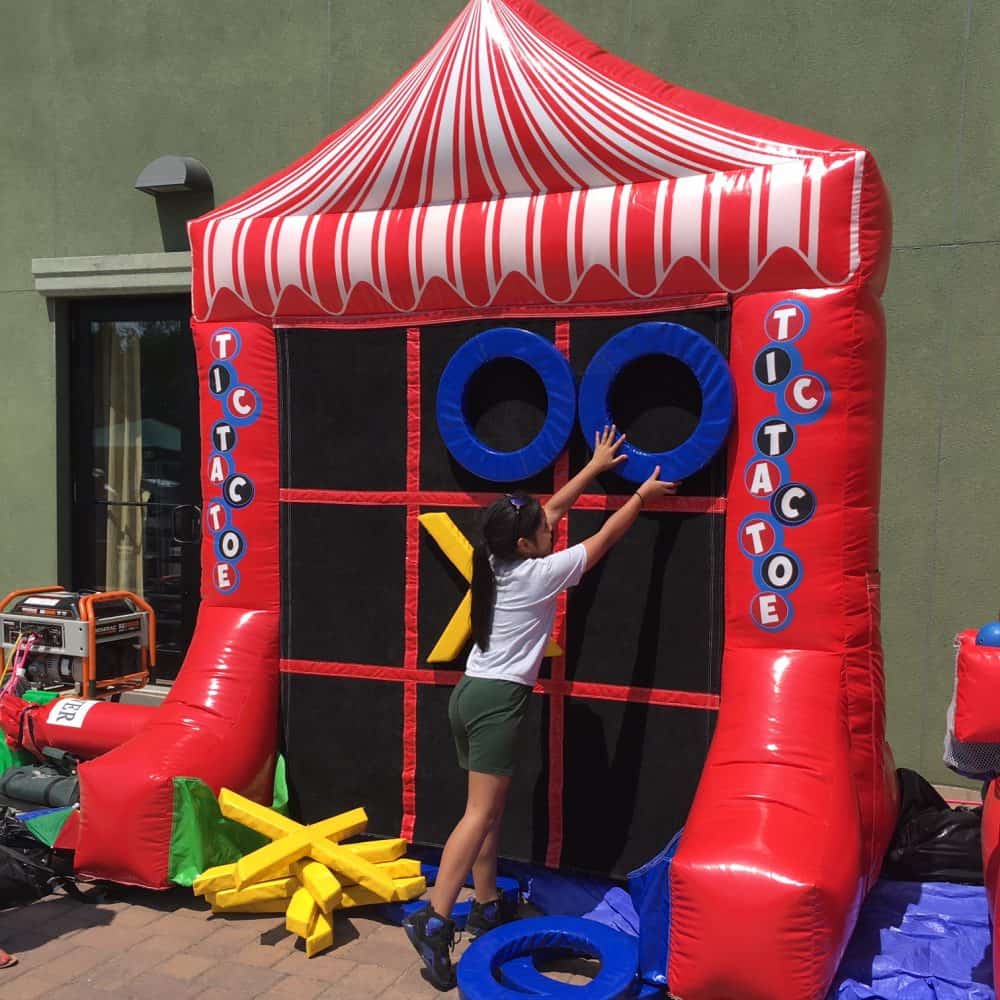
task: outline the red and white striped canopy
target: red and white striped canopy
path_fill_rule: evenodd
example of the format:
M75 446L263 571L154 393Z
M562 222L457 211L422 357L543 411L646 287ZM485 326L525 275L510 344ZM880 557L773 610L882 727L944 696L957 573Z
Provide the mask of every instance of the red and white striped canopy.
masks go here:
M472 0L433 48L374 105L295 164L191 224L194 313L200 319L267 318L277 323L318 321L355 325L396 317L414 319L476 314L607 309L689 295L762 289L840 286L854 280L881 280L888 241L888 203L874 160L864 149L739 109L668 84L600 50L532 0Z

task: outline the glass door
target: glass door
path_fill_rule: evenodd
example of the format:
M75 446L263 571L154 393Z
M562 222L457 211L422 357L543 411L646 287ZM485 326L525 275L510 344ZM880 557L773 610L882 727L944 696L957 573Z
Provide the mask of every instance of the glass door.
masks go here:
M146 598L157 615L157 680L169 680L177 675L193 631L200 597L200 444L196 365L189 323L190 305L186 298L81 301L74 310L71 343L71 381L73 514L72 519L72 582L74 589L130 590Z

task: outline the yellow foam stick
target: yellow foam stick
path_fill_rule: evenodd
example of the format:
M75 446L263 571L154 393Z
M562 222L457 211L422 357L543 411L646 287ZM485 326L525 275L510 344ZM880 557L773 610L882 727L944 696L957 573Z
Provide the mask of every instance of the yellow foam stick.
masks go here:
M404 858L378 866L381 872L382 871L394 880L403 878L416 877L421 875L421 862L416 859L410 859Z
M223 816L250 828L273 840L292 831L278 820L287 819L269 808L254 802L224 787L219 793L218 803Z
M214 904L220 911L245 904L273 900L288 899L299 887L298 879L289 877L260 882L248 885L241 889L232 889L219 891L215 896Z
M213 908L213 912L224 916L244 914L265 914L284 915L291 899L282 899L280 900L267 900L219 909Z
M407 848L407 842L401 838L392 838L380 840L371 840L357 843L340 845L345 849L376 865L401 859Z
M292 872L322 911L329 914L339 900L342 887L341 883L337 878L328 868L317 862L304 860L293 863Z
M395 901L408 901L417 898L425 892L427 887L425 876L413 876L394 880L394 895L393 897Z
M308 959L332 946L334 941L334 932L332 919L321 912L317 912L316 922L312 932L305 940L305 948Z
M381 871L378 867L357 854L327 840L322 840L311 845L310 856L330 868L338 877L341 882L352 881L370 890L387 902L393 898L393 880Z
M236 888L241 889L254 882L269 879L283 867L289 867L294 862L307 856L310 852L312 840L307 833L294 834L271 843L236 862L235 883Z
M231 863L210 868L201 873L193 882L192 888L194 895L205 895L221 890L235 888L235 864Z
M385 899L361 886L344 886L338 909L346 909L386 902ZM426 889L426 880L422 877L396 880L392 901L404 901L418 898Z
M270 878L293 862L312 854L316 859L327 863L324 859L315 854L314 846L323 845L335 850L333 843L327 837L347 837L362 831L367 823L367 817L363 809L356 809L309 826L305 826L286 819L295 828L273 842L236 861L235 888L242 888L250 883Z
M400 858L402 859L375 865L379 871L391 879L395 880L420 876L421 872L421 863L416 859ZM356 885L357 883L345 877L341 881L342 886Z
M419 516L418 520L436 542L446 557L470 584L472 579L473 548L449 515L445 513L427 513ZM428 656L428 662L449 662L455 659L471 636L471 592L467 592Z
M439 546L443 553L461 574L471 584L474 548L446 512L420 514L418 520Z
M446 557L471 585L474 548L448 514L437 512L419 515L418 520L436 542ZM450 662L456 658L471 637L471 590L464 597L428 656L427 663ZM562 656L562 648L550 638L543 655L549 657Z
M317 837L326 837L338 841L363 831L367 821L367 816L363 808L350 810L308 826L298 823L269 808L254 802L227 789L222 789L219 794L219 806L223 815L273 840L308 829Z
M450 662L456 659L471 637L471 592L467 592L449 621L429 654L427 659L428 663L439 663Z
M303 887L296 891L287 905L285 926L288 931L307 939L314 931L317 919L321 911L319 907L308 890Z

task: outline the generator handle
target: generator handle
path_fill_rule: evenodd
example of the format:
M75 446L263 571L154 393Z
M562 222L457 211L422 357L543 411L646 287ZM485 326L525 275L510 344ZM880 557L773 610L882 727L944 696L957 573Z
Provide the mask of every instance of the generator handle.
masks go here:
M13 591L7 594L0 603L0 613L6 610L7 606L14 600L19 597L46 592L59 591L63 591L66 589L58 585L22 589Z
M96 677L92 674L96 667L96 621L93 605L120 599L130 600L148 615L148 647L142 650L142 661L143 673L149 674L156 664L156 622L155 613L152 608L144 599L129 591L118 590L85 595L80 600L80 618L93 624L89 630L88 655L84 661L82 669L82 679L85 692L90 690L91 682L96 686Z

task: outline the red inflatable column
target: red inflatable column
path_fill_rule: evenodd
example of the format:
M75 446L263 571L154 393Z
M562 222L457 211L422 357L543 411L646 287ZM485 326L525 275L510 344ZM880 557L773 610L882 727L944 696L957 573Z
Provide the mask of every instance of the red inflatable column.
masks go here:
M278 733L279 586L278 419L276 352L272 329L258 324L241 323L232 325L193 324L199 372L203 459L203 572L202 601L195 634L177 680L149 726L131 740L81 767L81 818L75 863L80 871L121 882L161 888L167 886L173 817L173 778L180 776L200 778L216 792L224 785L265 803L270 801Z
M727 507L726 633L720 713L714 741L671 875L672 917L668 978L672 992L686 1000L818 1000L825 995L855 921L858 907L881 861L895 817L895 782L891 756L884 741L884 697L878 621L877 525L884 355L881 308L863 289L747 295L734 302L730 362L737 385L737 418Z

